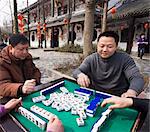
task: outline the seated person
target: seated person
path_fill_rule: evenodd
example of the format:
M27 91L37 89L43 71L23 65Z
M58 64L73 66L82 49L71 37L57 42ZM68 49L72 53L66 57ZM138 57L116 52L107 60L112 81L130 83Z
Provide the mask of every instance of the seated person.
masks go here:
M98 40L97 49L97 53L94 53L85 58L85 59L79 67L73 72L73 76L77 79L77 83L82 86L85 87L89 87L99 91L106 92L115 95L126 97L132 96L133 97L137 96L143 89L144 85L144 81L133 59L126 53L117 51L117 46L119 41L119 37L115 32L111 31L106 31L99 35Z
M132 98L126 98L114 97L110 97L112 98L108 98L103 101L101 105L103 107L107 104L111 104L109 103L113 104L109 106L109 109L124 108L129 107L136 110L140 112L142 112L141 121L138 127L138 131L139 130L142 132L148 132L149 130L149 115L150 117L149 108L149 99Z
M18 108L21 104L20 105L22 98L21 97L18 99L12 99L9 101L4 105L0 105L0 118L9 112L13 109L17 107L18 104ZM47 126L47 132L64 132L64 130L63 126L61 122L58 118L54 117L52 117L49 121L48 125Z
M14 97L21 96L27 94L28 94L34 91L34 86L40 84L41 73L40 72L38 68L36 68L33 62L32 57L28 52L29 45L29 41L28 40L24 35L20 34L15 34L10 37L10 45L9 45L2 50L0 54L0 96Z

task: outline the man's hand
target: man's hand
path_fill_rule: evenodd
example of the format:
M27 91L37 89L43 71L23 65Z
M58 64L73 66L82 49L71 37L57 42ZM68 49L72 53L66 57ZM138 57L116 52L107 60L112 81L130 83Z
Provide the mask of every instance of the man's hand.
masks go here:
M20 106L21 105L21 100L23 99L21 97L19 99L12 99L4 105L4 106L7 112L8 112L14 108L17 107L18 104ZM20 104L20 105L19 104Z
M122 94L121 97L126 97L124 98L131 97L136 97L137 96L137 92L131 89L128 89L128 91Z
M83 73L81 73L78 75L77 82L78 84L84 87L88 87L90 83L90 81L88 77L88 76Z
M64 128L61 122L58 118L54 117L52 117L49 121L47 127L47 132L64 132Z
M107 104L111 104L109 103L113 104L108 107L110 109L121 108L125 108L133 105L133 101L132 98L128 98L114 97L110 97L112 98L108 98L103 101L101 105L101 107L105 107L106 105Z
M22 88L23 95L24 94L28 94L34 91L34 87L36 84L36 80L34 79L30 79L32 80L26 80Z

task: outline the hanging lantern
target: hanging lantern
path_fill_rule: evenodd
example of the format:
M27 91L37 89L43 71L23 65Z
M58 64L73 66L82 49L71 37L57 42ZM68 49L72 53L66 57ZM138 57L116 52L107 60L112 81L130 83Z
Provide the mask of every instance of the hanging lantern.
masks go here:
M115 14L116 12L116 7L113 7L111 10L111 14Z
M21 33L24 33L24 21L23 23L24 18L23 15L19 14L18 15L18 23L19 29Z
M69 23L68 19L64 18L63 23L64 21L65 26L66 25Z
M149 27L149 23L145 23L144 26L145 29L148 29Z
M18 19L22 21L23 20L23 16L20 14L18 14Z
M37 27L37 36L40 41L41 36L41 32L40 27L41 29L40 24L40 22L38 22Z
M113 7L111 10L112 18L114 19L116 11L116 7Z
M46 32L46 23L44 23L43 26L43 31Z

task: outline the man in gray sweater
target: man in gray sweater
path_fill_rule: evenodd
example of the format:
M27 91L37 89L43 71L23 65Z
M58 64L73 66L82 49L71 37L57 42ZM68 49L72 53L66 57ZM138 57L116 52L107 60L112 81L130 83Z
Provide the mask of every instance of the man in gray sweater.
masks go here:
M126 53L117 51L117 46L119 41L119 37L115 32L111 31L106 31L99 35L98 40L97 48L97 52L92 54L85 58L85 59L79 67L73 72L73 76L77 79L77 83L82 86L85 87L89 87L99 91L106 92L111 94L120 96L125 97L136 97L143 89L144 85L144 81L133 59Z

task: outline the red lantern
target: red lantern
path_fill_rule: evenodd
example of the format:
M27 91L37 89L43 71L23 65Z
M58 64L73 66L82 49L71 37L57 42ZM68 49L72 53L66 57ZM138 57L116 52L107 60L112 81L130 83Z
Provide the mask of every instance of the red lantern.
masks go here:
M18 24L20 32L23 33L24 31L24 22L23 24L24 17L20 14L18 14Z
M38 22L37 27L37 36L40 41L41 36L41 32L40 28L41 30L40 23L41 22Z
M40 22L38 22L37 27L37 31L41 30L40 29Z
M64 18L63 22L65 23L63 24L68 24L69 20L68 22L68 19Z
M114 14L116 13L116 7L114 7L111 9L111 13Z
M145 23L144 26L145 29L148 29L149 27L149 23Z
M20 14L18 14L18 19L22 21L23 20L23 16Z
M46 23L44 23L43 26L43 30L45 33L46 29Z

